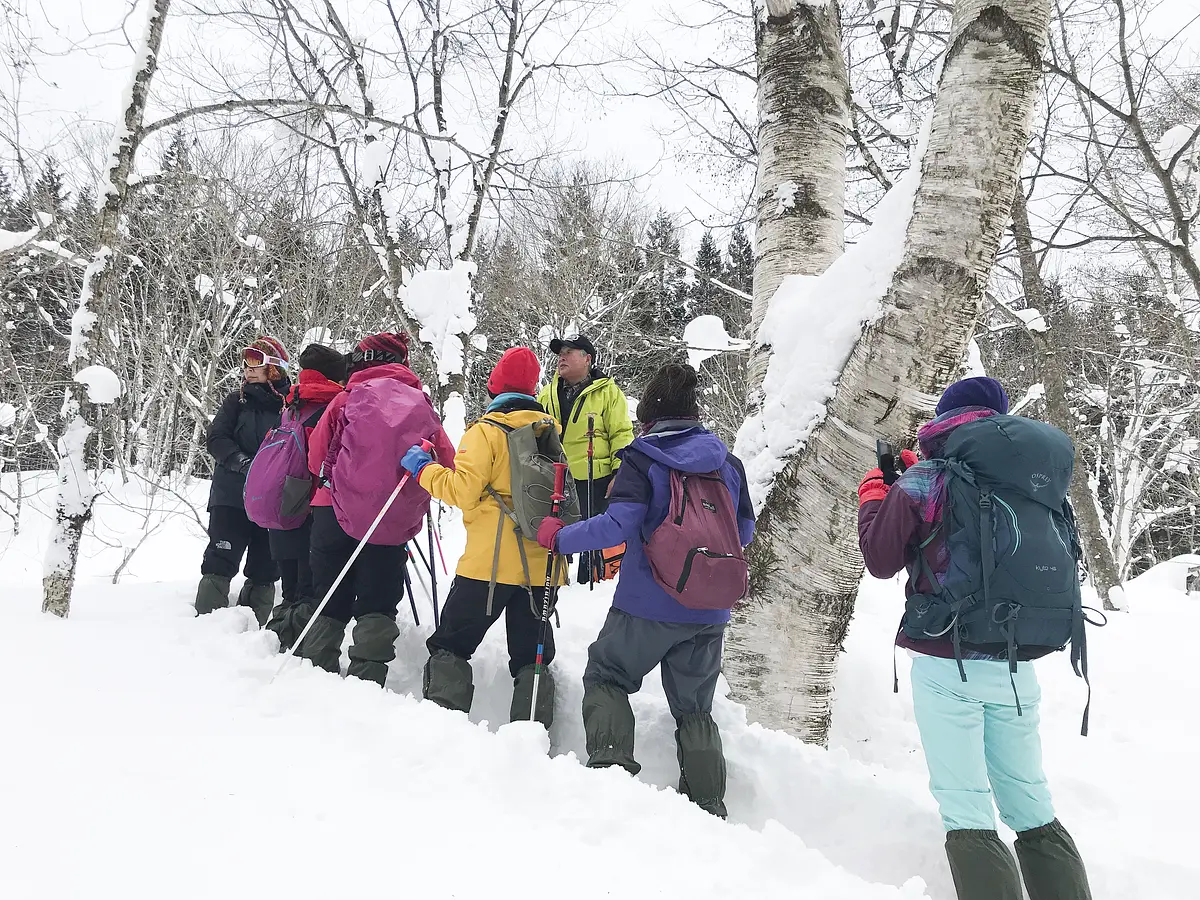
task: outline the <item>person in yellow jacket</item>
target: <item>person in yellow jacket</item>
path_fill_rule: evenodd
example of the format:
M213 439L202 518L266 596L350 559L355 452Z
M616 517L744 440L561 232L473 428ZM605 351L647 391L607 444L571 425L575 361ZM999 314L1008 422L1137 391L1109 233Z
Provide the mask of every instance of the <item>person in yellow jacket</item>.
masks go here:
M606 511L608 491L620 461L616 454L634 440L634 430L625 395L612 379L595 365L596 351L589 338L581 335L570 339L555 338L550 344L551 351L558 355L557 373L538 395L538 402L561 424L563 445L580 501L581 512L584 517L598 516ZM578 576L580 584L601 577L603 565L599 553L581 554ZM589 419L593 427L592 443L593 457L590 484L588 467ZM589 573L588 561L598 567Z
M430 655L424 670L423 697L449 709L469 712L473 696L473 676L469 660L493 624L505 613L511 676L515 679L510 719L528 720L533 698L533 680L548 552L539 546L533 534L522 539L527 572L511 521L503 514L489 487L508 503L512 504L512 485L506 429L487 423L493 422L515 429L548 417L533 396L542 371L536 355L528 348L513 348L505 352L489 377L488 392L493 399L484 415L464 435L454 458L454 469L440 465L418 446L407 451L402 464L433 497L461 509L468 538L442 612L439 626L426 642ZM553 716L554 682L549 668L540 678L535 719L549 728ZM543 660L548 666L555 654L552 629L546 633Z

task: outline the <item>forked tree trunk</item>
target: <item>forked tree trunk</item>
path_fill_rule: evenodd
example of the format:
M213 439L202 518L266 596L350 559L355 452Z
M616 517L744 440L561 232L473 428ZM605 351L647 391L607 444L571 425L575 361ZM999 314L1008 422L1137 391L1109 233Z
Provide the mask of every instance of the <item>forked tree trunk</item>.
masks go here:
M754 601L738 618L732 631L726 671L736 697L747 703L754 719L820 745L828 740L837 657L852 615L862 568L856 530L856 486L864 471L873 467L876 436L907 443L935 405L936 395L956 375L971 337L1002 232L1006 224L1036 102L1049 14L1049 0L958 0L903 257L883 302L884 315L860 338L844 368L824 421L777 477L759 522L758 557L766 573L755 585Z
M756 246L750 333L756 335L776 290L787 275L818 275L843 253L846 142L849 129L849 91L847 70L842 50L838 4L812 7L796 0L766 0L764 7L756 9L755 34L758 71L758 167L756 183ZM770 346L755 346L747 365L748 395L751 411L761 403L761 386L770 360Z
M113 256L119 240L119 222L139 141L150 83L157 68L157 60L171 0L154 0L145 23L144 44L140 47L128 103L117 126L108 170L104 204L99 211L96 247L84 276L80 300L72 324L72 343L69 360L72 376L83 368L87 336L97 318L116 306L117 273L113 269ZM98 417L82 384L72 382L63 410L64 426L59 448L60 457L55 508L55 520L44 564L42 610L64 618L69 615L81 535L91 517L95 491L92 475L87 469L86 442Z

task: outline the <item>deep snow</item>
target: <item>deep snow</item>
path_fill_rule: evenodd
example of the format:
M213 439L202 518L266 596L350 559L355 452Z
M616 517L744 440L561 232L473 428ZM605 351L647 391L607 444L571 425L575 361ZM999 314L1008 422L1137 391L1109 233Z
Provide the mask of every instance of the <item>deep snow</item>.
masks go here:
M557 721L548 742L535 726L506 726L509 690L501 627L495 628L474 660L477 689L472 721L416 700L431 618L423 605L419 630L405 607L388 692L291 663L273 686L274 641L237 608L195 620L190 607L203 532L179 497L117 486L96 503L100 535L84 539L76 606L66 622L37 612L48 478L29 482L21 535L0 523L0 576L9 588L0 604L0 700L7 738L0 767L0 896L20 898L130 897L327 897L332 892L424 897L671 897L952 898L940 825L928 791L901 657L901 695L892 695L890 638L899 606L899 583L866 580L842 661L831 750L819 750L746 722L743 708L722 698L715 708L729 760L729 825L706 816L674 793L673 725L655 677L634 700L642 775L584 770L579 681L587 648L605 614L609 592L568 589L560 606ZM1199 734L1188 654L1170 652L1163 632L1195 633L1200 607L1157 573L1128 587L1132 610L1092 636L1092 738L1077 737L1084 692L1061 655L1041 663L1046 761L1059 810L1089 863L1096 899L1196 897L1194 757ZM462 542L455 516L446 514L445 550L452 568ZM110 576L146 527L154 528L113 586ZM202 516L205 484L182 491Z

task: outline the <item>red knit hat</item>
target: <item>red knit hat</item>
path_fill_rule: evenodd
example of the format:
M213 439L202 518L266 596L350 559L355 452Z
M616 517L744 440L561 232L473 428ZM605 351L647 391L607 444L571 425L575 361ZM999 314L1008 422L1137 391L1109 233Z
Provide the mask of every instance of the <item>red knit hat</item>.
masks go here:
M488 392L494 396L508 392L534 395L541 375L541 366L537 357L530 349L523 347L514 347L505 351L493 370L488 381Z
M375 365L391 363L408 364L408 346L409 336L404 332L397 333L380 333L362 338L349 358L350 370L355 371Z

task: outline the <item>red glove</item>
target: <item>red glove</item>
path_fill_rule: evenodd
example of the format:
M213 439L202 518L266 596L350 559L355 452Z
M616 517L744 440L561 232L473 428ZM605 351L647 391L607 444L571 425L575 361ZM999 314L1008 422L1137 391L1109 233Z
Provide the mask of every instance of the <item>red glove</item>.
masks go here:
M554 551L558 532L564 527L565 523L558 517L548 516L543 519L538 528L537 535L537 541L539 545L549 550Z
M884 482L882 470L875 468L866 473L859 485L858 491L860 508L863 504L872 501L881 501L886 497L889 491L889 486Z

